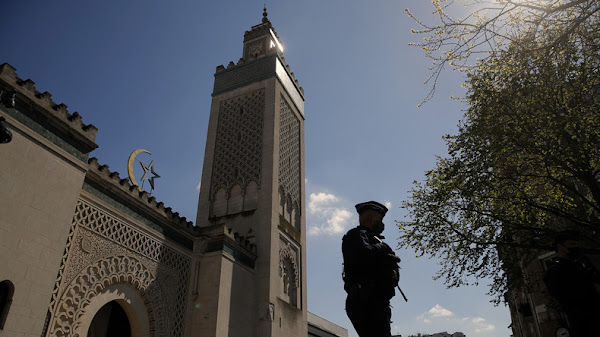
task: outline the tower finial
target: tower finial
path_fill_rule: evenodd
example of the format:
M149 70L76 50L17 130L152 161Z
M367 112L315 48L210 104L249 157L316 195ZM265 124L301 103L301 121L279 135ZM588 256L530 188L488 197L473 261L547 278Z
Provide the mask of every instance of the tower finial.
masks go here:
M263 13L262 23L265 23L269 22L268 17L267 19L268 12L267 14L266 4L264 4Z

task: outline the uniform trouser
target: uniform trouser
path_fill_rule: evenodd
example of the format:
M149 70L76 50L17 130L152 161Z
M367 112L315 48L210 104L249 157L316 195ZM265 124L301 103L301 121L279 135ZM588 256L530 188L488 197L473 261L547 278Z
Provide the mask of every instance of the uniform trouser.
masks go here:
M349 295L346 300L346 308L347 314L353 325L356 331L360 337L391 337L391 330L390 326L391 312L389 300L383 299L373 299L361 300L356 296Z

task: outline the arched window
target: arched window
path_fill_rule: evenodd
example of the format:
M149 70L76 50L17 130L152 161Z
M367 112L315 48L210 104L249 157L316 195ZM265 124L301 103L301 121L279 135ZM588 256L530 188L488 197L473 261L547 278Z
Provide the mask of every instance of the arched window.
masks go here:
M4 329L4 327L8 313L11 304L14 291L14 285L9 280L5 280L0 283L0 330Z
M286 258L283 262L283 270L282 274L283 282L283 293L289 297L289 303L293 305L293 306L297 306L297 284L295 266L291 259Z
M299 271L297 262L298 260L298 251L288 242L282 239L280 250L279 273L281 280L282 293L281 291L282 298L292 305L298 307L298 289L300 284L299 277Z

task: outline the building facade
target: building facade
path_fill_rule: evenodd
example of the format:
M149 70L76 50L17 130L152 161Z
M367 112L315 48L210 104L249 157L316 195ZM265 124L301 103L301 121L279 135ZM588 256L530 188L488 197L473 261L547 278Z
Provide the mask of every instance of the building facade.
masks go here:
M550 295L543 279L547 270L559 255L554 251L539 250L533 258L522 257L519 267L523 279L522 286L509 289L505 295L505 300L510 310L512 337L540 337L565 335L569 330L570 326L568 318L563 309L554 297ZM600 258L597 254L587 256L591 265L600 266ZM582 239L581 244L585 248L594 246ZM552 246L550 241L547 246Z
M283 47L264 11L262 22L245 33L242 58L236 63L217 67L212 101L196 223L192 223L92 157L97 129L83 123L80 114L68 112L66 105L53 103L49 92L38 92L33 81L20 79L10 64L0 64L0 90L3 94L0 112L12 134L12 142L0 145L0 336L69 336L73 337L140 336L308 336L347 336L347 331L307 312L306 293L306 241L304 173L304 93L283 57Z
M348 337L348 330L326 320L318 316L308 312L308 337Z
M552 260L556 256L556 252L540 252L539 256L533 260L525 260L521 261L521 269L527 286L520 289L510 289L505 296L511 315L511 327L514 337L531 337L554 336L559 329L564 329L568 328L568 319L556 301L549 295L543 280L543 276Z

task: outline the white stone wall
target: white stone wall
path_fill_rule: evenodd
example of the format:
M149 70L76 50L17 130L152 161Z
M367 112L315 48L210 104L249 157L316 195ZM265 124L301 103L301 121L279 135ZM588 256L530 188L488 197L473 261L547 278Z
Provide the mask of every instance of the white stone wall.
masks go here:
M13 301L3 331L0 331L0 336L24 336L39 337L42 331L57 273L63 253L76 202L84 179L86 165L46 139L10 117L5 115L14 138L9 144L0 144L0 280L10 280L14 285Z

